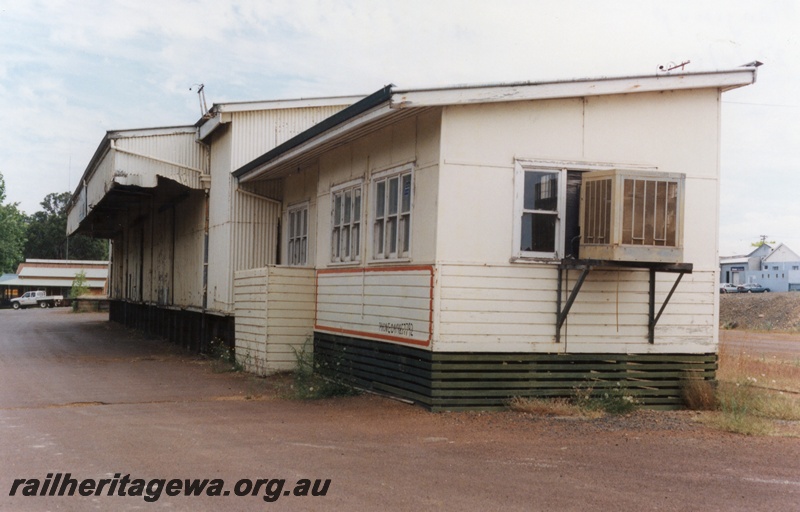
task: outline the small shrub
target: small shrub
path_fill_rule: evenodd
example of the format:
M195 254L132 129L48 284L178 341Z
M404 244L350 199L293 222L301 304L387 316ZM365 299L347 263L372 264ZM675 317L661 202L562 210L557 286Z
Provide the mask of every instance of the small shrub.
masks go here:
M237 361L234 350L223 340L219 338L214 338L209 343L207 354L212 362L212 368L215 373L235 372L239 372L243 371L243 367L241 363Z
M682 382L682 397L687 408L691 410L715 410L718 406L714 381L690 378Z
M601 391L595 391L592 387L576 389L576 402L578 406L586 410L593 411L601 411L606 413L619 415L633 412L640 405L638 400L627 392L626 388L621 382L617 382L615 386Z
M78 303L77 299L83 295L86 295L89 291L89 289L85 272L81 269L75 276L70 290L69 297L71 300L72 311L77 313L78 307Z
M310 340L305 343L299 350L294 350L297 363L291 388L291 395L295 398L303 400L321 399L339 396L354 396L361 392L336 374L332 367L341 365L341 361L327 362L320 362L315 360L313 353L309 348Z

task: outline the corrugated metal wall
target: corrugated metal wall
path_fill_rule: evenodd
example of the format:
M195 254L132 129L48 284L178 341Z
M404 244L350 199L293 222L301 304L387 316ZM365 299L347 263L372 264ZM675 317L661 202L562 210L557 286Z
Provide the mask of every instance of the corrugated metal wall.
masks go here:
M201 188L200 176L202 171L207 172L208 162L208 148L203 144L196 142L196 133L179 133L170 135L157 135L116 139L116 147L122 151L116 151L114 173L127 173L126 178L118 177L118 180L127 184L152 187L156 185L155 181L157 176L162 176L194 189ZM147 157L129 154L124 151L136 153Z
M232 118L235 131L233 148L232 169L236 169L258 157L264 153L348 106L347 104L333 106L267 110L233 113Z
M203 249L204 239L204 204L205 200L203 192L195 192L185 201L176 206L175 223L174 272L173 280L174 288L172 295L172 304L185 307L189 306L200 307L202 303Z
M124 296L125 270L125 243L124 236L120 233L112 242L111 267L111 273L108 294L110 298L117 299L122 299Z
M236 191L233 203L233 221L234 225L233 234L233 271L262 267L276 263L278 221L281 213L281 204L275 201L258 197L249 193Z
M86 185L87 193L87 200L89 205L97 205L105 195L113 180L114 168L114 153L107 153L100 162Z
M125 137L116 140L117 147L137 153L142 154L187 166L197 168L202 168L206 166L208 157L208 150L206 146L196 141L196 131L169 134L156 134L149 136Z
M111 298L162 305L170 305L199 308L202 304L202 292L204 201L203 192L195 191L187 198L174 205L164 198L143 204L129 213L126 220L130 223L114 241L112 251L112 274L109 294Z
M209 273L209 308L232 312L234 305L233 279L235 271L261 267L276 262L278 227L282 205L266 198L282 201L282 184L279 180L246 185L242 189L253 194L236 191L237 183L229 173L319 122L341 110L348 105L267 110L231 113L230 129L215 137L212 142L211 162L212 172Z
M79 223L85 218L87 212L86 193L87 193L85 188L80 188L80 189L75 199L74 207L68 211L67 220L67 233L72 233L79 227Z

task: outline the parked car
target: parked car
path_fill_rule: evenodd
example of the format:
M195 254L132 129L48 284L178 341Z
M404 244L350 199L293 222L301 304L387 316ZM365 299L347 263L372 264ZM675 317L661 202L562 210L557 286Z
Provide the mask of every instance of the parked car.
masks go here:
M720 293L737 293L740 291L739 290L737 286L729 283L725 283L720 286Z
M11 299L11 304L13 309L18 310L22 308L30 306L44 308L59 306L63 300L63 296L57 295L48 296L45 291L30 291L17 298Z
M768 292L771 290L756 283L747 283L749 284L739 285L737 290L741 293L761 293Z

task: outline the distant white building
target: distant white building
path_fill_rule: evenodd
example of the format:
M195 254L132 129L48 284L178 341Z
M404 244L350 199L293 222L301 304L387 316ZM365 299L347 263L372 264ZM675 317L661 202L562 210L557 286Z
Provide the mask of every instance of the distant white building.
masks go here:
M774 248L765 244L746 256L735 256L720 259L720 282L734 284L757 283L768 288L774 292L800 291L800 256L785 245L781 244Z
M772 247L767 244L763 244L748 254L724 257L720 257L720 283L728 283L736 285L745 283L744 272L750 270L761 270L761 260L772 251Z

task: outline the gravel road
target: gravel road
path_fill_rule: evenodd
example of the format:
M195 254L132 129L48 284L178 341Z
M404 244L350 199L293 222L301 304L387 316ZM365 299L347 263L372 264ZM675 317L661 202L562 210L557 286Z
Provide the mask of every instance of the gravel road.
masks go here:
M103 314L73 314L63 308L50 310L0 311L0 493L0 510L243 510L389 510L406 511L627 510L782 511L797 510L800 499L800 442L795 438L767 437L758 438L715 432L693 421L691 412L647 412L588 421L534 417L518 413L430 413L414 406L371 395L311 402L286 400L275 391L279 379L256 379L243 374L214 373L209 363L159 340L149 340L109 322ZM58 474L70 473L74 479L121 481L127 475L158 487L157 479L221 479L228 496L168 496L164 489L156 500L105 491L89 496L28 496ZM292 492L302 479L331 481L324 496L295 496ZM281 479L287 488L271 503L264 499ZM264 480L254 495L238 496L259 479ZM17 479L15 496L9 495Z

